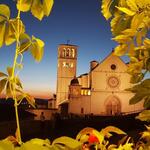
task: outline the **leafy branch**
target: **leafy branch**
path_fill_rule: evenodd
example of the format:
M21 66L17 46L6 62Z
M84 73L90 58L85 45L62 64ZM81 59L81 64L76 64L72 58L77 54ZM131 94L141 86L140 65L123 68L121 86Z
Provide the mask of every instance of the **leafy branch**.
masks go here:
M16 71L22 69L23 67L22 63L23 61L23 55L26 51L30 51L35 61L40 62L43 56L44 48L44 42L38 38L34 36L30 37L26 32L25 34L25 26L20 17L21 13L22 12L26 12L30 10L35 17L40 20L45 16L49 16L51 10L53 5L53 0L28 0L30 1L24 0L17 0L16 7L17 5L18 12L17 17L12 19L10 19L10 10L8 6L3 4L0 4L0 35L1 33L0 40L0 47L1 47L5 44L6 46L16 42L16 47L13 64L12 67L7 67L7 73L0 72L0 95L5 89L6 98L12 97L14 101L15 112L16 116L17 130L16 129L17 139L18 143L21 144L22 142L21 138L19 121L18 112L18 106L22 101L25 98L34 108L35 104L35 100L34 97L23 91L23 87L18 75L20 71L16 72ZM17 61L20 56L20 62Z
M138 86L133 86L133 88L127 90L133 91L136 88L135 94L131 100L130 99L130 104L134 104L144 99L145 100L144 105L145 108L150 108L149 87L141 91L142 85L143 87L143 82L145 83L149 83L149 80L144 79L145 75L150 73L150 40L149 36L150 22L150 1L148 0L102 0L101 12L106 19L106 20L110 19L110 21L111 31L113 36L112 40L116 41L118 44L115 49L115 55L122 56L122 55L126 55L129 57L130 61L128 66L129 66L127 71L131 75L131 79L130 82L134 84L138 84Z

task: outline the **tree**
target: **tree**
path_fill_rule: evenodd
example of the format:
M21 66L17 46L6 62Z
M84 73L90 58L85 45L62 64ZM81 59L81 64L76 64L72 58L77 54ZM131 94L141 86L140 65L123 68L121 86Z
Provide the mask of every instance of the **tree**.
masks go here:
M150 108L150 79L144 79L145 75L150 73L150 40L149 36L150 22L150 1L148 0L102 0L101 11L106 20L110 19L111 32L112 32L113 37L112 39L118 43L118 47L117 45L115 49L115 54L119 56L126 55L128 56L130 60L129 64L128 73L131 74L131 83L135 84L136 85L131 88L126 90L132 91L132 92L136 94L131 98L130 103L130 104L134 104L144 99L144 106L146 109ZM146 120L150 120L149 113L149 111L144 111L144 112L140 114L138 118L143 120L143 116L145 121Z

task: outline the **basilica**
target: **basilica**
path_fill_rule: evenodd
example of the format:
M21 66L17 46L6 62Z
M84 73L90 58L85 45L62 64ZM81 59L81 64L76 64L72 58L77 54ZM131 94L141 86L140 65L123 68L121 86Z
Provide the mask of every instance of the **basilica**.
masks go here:
M119 56L114 55L113 51L105 58L100 62L94 60L90 62L90 70L86 73L78 76L76 75L77 65L77 58L78 46L74 45L65 44L61 44L58 48L58 55L57 78L56 101L56 106L67 113L77 114L80 115L84 114L105 115L114 115L127 114L137 112L143 110L143 101L140 102L134 105L129 105L129 100L134 94L129 91L124 90L133 86L130 82L130 76L127 72L128 64L124 63Z

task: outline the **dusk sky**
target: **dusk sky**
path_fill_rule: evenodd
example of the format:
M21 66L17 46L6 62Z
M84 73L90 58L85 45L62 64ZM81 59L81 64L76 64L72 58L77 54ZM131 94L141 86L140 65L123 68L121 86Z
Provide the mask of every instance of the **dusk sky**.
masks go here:
M112 36L110 31L109 22L106 21L102 15L100 10L101 0L55 0L53 8L51 13L49 17L46 17L41 21L32 16L30 12L25 13L21 13L21 17L26 27L26 32L31 36L33 35L38 38L42 39L45 43L45 50L43 59L40 63L36 63L33 59L29 52L24 55L24 68L20 72L20 77L23 84L25 90L37 97L42 97L49 98L51 93L55 93L56 89L57 65L57 48L59 44L66 44L68 39L70 40L69 44L77 45L79 46L78 51L77 76L78 75L89 72L89 65L90 61L94 60L101 61L111 52L113 47L117 44L111 40ZM15 48L15 44L9 47L3 46L0 50L0 71L6 72L6 67L11 65L13 61L14 54ZM15 2L12 0L1 0L0 3L3 3L9 5L11 9L11 17L17 16L17 12Z

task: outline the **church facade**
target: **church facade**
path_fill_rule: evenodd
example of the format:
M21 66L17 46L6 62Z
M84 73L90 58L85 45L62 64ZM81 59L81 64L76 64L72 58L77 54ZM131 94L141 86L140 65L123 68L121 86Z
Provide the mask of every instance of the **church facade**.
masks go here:
M143 109L143 103L142 101L134 105L129 105L129 100L134 94L126 90L124 90L133 86L130 82L130 76L127 72L128 65L123 62L119 57L114 55L112 51L102 62L92 61L90 63L90 68L89 72L81 75L77 77L76 75L77 61L77 46L73 45L67 45L63 44L58 47L58 60L57 83L57 99L56 97L57 106L64 106L68 113L78 114L79 115L83 114L106 115L116 115L136 112Z

